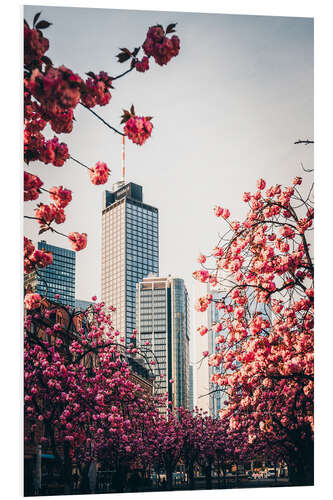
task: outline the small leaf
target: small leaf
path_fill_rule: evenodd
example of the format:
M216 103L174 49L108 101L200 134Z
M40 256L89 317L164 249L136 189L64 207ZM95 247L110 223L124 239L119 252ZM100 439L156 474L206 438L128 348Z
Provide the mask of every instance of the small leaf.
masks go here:
M36 26L35 25L36 29L45 29L52 25L53 24L47 21L41 21L39 22L38 22Z
M117 59L118 57L118 62L122 63L128 60L129 58L130 60L131 54L128 54L124 52L122 52L116 55Z
M39 17L40 17L41 11L35 15L33 21L33 27L34 27Z
M145 119L148 121L150 121L154 118L151 116L146 116Z
M131 55L131 51L130 53L129 49L125 48L120 48L121 51L129 55Z
M131 114L134 115L135 115L135 111L133 103L130 109Z
M137 47L137 49L136 47L132 53L133 56L135 57L138 53L140 49L140 47Z
M168 33L172 33L176 31L175 30L174 28L176 27L177 23L171 23L173 24L169 24L166 30L167 35Z
M130 119L131 115L129 111L125 110L123 110L123 115L121 117L122 119L120 123L121 123L121 124L126 122Z
M90 71L86 73L86 75L94 79L96 79L96 74L95 76L94 72Z
M30 30L30 27L27 21L24 19L24 23Z
M38 234L41 234L45 232L50 228L47 227L42 228L40 229Z

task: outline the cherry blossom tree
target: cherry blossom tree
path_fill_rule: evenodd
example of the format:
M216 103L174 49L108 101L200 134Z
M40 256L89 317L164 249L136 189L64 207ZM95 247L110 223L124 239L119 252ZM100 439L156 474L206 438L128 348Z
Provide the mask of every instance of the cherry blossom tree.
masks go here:
M305 195L299 190L303 180L297 176L289 187L277 185L266 188L266 181L258 179L256 192L244 192L243 201L248 204L249 210L243 222L229 220L231 211L221 206L215 207L214 213L228 226L210 255L198 257L203 268L193 273L197 280L211 283L212 287L222 284L225 292L220 292L216 300L211 293L197 301L196 308L202 311L213 301L222 314L220 323L214 326L216 334L216 352L209 357L209 365L220 368L212 377L216 390L226 393L225 407L220 412L221 419L227 421L230 430L246 433L248 442L255 447L257 453L262 452L276 460L280 457L288 463L290 480L296 484L313 484L313 382L314 264L310 241L314 215L312 189ZM204 327L199 331L203 336L208 330Z
M127 138L141 147L150 137L153 129L152 117L137 115L133 104L128 111L124 109L121 122L124 126L123 131L106 122L93 108L109 105L111 100L115 82L134 70L140 73L147 72L153 60L159 67L168 64L171 59L178 55L180 48L179 38L174 34L176 24L169 24L165 30L161 25L150 26L143 44L131 50L123 47L117 57L119 63L129 62L130 67L116 76L110 76L105 70L96 74L89 70L84 78L64 66L55 66L46 54L49 49L49 40L44 36L44 32L52 23L40 19L41 11L34 16L31 27L25 19L24 24L24 161L29 168L36 161L56 167L64 167L74 163L87 169L91 183L97 185L105 184L109 178L110 170L105 162L99 161L93 166L88 166L69 151L67 144L60 141L56 134L68 134L72 132L75 122L75 111L78 106L83 107L114 132ZM33 214L24 217L36 220L40 227L39 234L50 231L68 238L74 251L79 251L87 247L87 234L74 231L66 235L56 228L66 220L65 208L72 200L72 191L62 186L45 187L44 181L32 173L24 171L24 200L30 203L37 200L42 191L50 193L51 204L38 203ZM41 252L32 256L31 240L24 238L24 250L27 261L28 271L49 265L52 261L52 255ZM144 55L140 60L140 50ZM47 140L50 133L54 136Z
M144 430L152 427L152 423L158 412L158 402L131 378L131 371L126 356L138 353L137 347L127 348L118 342L119 332L113 329L111 315L105 312L103 303L95 304L84 312L74 312L63 306L48 301L33 293L27 293L25 300L27 311L25 322L25 343L24 362L26 443L37 442L53 453L65 487L65 493L72 490L72 469L74 464L81 469L82 491L87 487L87 475L90 464L95 461L112 463L119 473L119 477L123 477L123 472L138 456L144 464L148 452L144 438Z

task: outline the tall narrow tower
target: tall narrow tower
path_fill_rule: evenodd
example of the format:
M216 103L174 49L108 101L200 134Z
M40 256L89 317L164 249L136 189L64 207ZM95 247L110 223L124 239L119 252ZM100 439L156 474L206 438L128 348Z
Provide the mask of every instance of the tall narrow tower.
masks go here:
M135 298L136 284L150 273L159 273L158 209L143 202L142 187L131 182L126 184L123 180L115 184L112 191L105 191L102 215L102 291L101 296L106 305L116 307L116 311L113 315L114 325L125 339L127 344L131 342L130 337L135 326Z
M168 400L176 407L182 406L189 408L190 404L189 397L189 302L184 280L179 278L167 277L149 276L136 285L136 325L138 332L137 336L139 345L143 348L148 341L150 348L154 355L148 351L146 361L157 360L157 364L152 368L158 382L154 387L154 395L162 395L168 392ZM157 379L162 375L161 380Z

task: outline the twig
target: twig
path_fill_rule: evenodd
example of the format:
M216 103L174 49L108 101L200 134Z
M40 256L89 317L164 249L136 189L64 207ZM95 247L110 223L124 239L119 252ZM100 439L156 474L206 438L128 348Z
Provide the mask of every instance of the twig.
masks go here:
M116 80L124 76L133 70L135 66L132 66L131 68L120 74L115 77L112 78L112 81Z
M94 111L90 108L81 102L80 103L83 107L87 109L100 120L109 128L120 135L125 136L125 134L121 132L112 126L107 122L99 115Z
M83 163L71 156L69 156L70 159L82 166L89 170L92 170L87 166L83 164Z
M306 144L304 145L314 144L314 141L310 140L300 140L300 139L297 141L293 143L296 144Z

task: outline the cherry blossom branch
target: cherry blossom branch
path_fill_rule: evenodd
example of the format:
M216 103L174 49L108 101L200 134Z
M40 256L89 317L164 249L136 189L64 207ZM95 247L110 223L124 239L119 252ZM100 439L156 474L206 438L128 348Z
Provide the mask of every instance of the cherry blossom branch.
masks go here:
M87 109L95 116L101 121L109 128L113 130L115 132L122 136L125 136L125 134L121 132L112 126L107 122L99 115L94 111L90 108L81 102L80 103L83 107Z
M302 162L301 161L301 166L303 170L304 171L308 173L313 172L314 169L305 169Z
M116 80L124 76L129 73L133 70L135 66L133 65L131 68L118 75L117 76L112 78L112 81Z
M78 164L89 170L91 170L91 168L90 168L78 160L74 158L74 157L70 155L69 158Z
M65 237L68 238L68 235L66 235L57 230L50 226L50 224L45 222L44 220L36 217L28 216L25 215L24 218L35 220L41 222L46 225L49 230Z
M304 145L314 144L314 141L312 140L307 140L309 139L303 140L299 139L298 141L294 142L294 144L306 144Z

